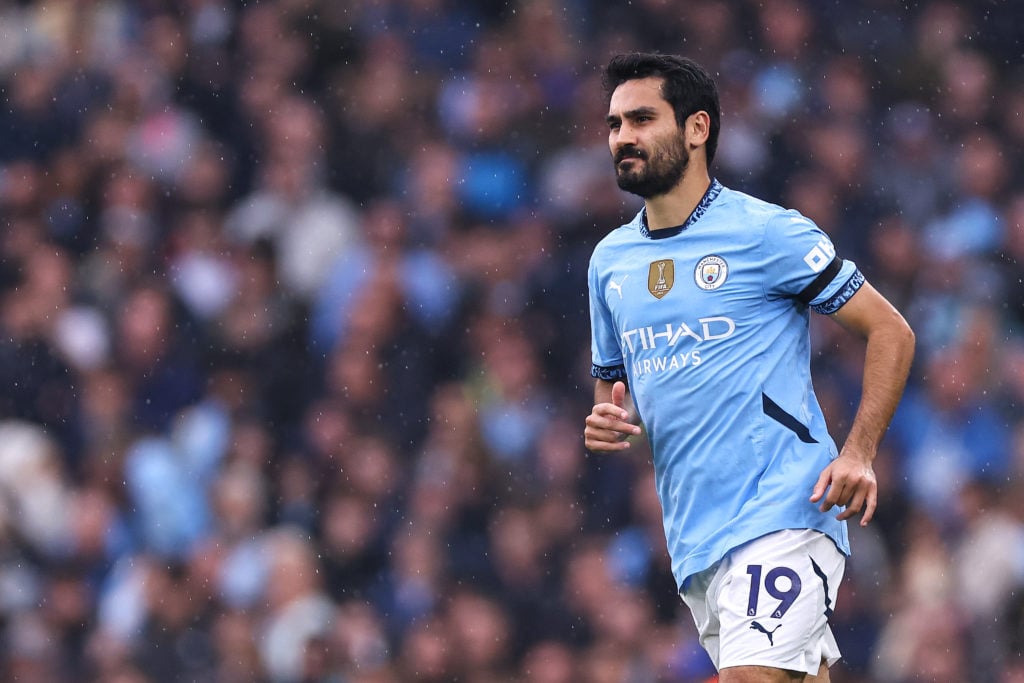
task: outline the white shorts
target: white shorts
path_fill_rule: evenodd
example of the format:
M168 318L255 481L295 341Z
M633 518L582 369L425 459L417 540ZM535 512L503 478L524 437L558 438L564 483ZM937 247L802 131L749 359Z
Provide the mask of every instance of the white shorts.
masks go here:
M707 651L717 669L753 665L817 674L823 660L831 665L841 657L838 646L828 624L845 566L845 558L829 537L817 531L800 529L772 533L733 550L721 562L693 576L681 596L693 615L702 645Z

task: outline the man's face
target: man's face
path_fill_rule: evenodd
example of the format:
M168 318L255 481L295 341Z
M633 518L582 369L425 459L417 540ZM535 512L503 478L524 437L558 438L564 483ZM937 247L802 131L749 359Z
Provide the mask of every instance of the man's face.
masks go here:
M672 108L661 94L662 79L658 76L626 81L617 87L611 96L607 121L609 128L609 145L616 171L619 188L645 198L664 195L677 185L688 166L689 158L682 131L677 124Z

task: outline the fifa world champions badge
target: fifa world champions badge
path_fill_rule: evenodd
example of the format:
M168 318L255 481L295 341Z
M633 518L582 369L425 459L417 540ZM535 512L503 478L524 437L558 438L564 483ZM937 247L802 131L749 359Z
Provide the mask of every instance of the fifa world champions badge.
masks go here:
M708 291L717 289L725 283L728 275L728 264L724 259L716 255L710 255L703 258L697 263L694 274L694 278L698 287L704 290Z
M674 270L674 262L671 258L652 262L649 267L648 284L649 292L656 298L660 300L672 289L675 277Z

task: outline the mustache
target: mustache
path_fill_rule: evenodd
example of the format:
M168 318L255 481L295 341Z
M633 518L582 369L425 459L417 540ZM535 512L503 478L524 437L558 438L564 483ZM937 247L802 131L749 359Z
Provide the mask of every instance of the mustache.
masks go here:
M637 158L641 160L647 160L647 154L636 146L630 145L626 145L619 149L614 156L614 161L616 164L628 158Z

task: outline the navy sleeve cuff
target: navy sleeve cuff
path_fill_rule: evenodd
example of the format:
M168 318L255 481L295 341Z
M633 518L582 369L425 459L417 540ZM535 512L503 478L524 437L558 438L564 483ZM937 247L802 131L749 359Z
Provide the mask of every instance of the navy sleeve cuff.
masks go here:
M857 269L850 277L845 284L837 293L821 304L811 307L815 312L826 315L831 315L840 309L861 287L865 281L863 274Z
M608 367L593 365L591 371L591 375L596 378L607 381L625 380L627 376L624 364L620 365Z

